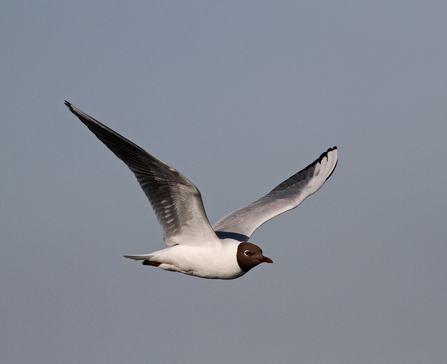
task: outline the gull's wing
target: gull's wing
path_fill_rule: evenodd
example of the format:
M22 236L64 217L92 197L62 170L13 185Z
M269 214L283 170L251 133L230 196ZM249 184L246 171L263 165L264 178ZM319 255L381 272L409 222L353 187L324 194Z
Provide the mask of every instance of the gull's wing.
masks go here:
M176 170L109 128L72 105L65 100L66 106L119 158L124 162L135 175L141 187L149 200L162 227L166 244L171 245L182 244L203 246L203 245L220 243L207 218L200 193L192 183Z
M212 227L220 238L230 237L242 241L247 241L257 228L274 217L296 207L306 198L320 189L324 183L331 175L337 165L338 155L337 146L329 149L318 158L317 160L276 187L268 194L244 208L237 210L224 217Z

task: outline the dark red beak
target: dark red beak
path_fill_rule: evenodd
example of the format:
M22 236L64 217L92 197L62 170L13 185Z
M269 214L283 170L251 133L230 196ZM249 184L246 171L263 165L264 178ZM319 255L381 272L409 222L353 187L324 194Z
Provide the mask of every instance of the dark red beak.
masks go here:
M259 259L260 262L273 263L273 262L270 258L266 257L263 256L263 257Z

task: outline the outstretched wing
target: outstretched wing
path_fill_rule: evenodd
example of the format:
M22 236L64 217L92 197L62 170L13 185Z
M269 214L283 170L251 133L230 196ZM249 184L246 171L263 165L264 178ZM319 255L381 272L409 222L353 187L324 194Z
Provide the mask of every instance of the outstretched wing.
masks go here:
M124 162L135 175L141 187L149 200L163 230L166 244L171 245L182 244L202 246L209 244L215 244L220 242L210 225L205 212L200 192L192 183L176 170L147 152L138 146L69 103L65 101L66 106L119 158Z
M320 189L324 183L331 175L337 165L338 155L337 146L329 149L324 153L315 161L304 169L294 175L277 186L268 194L244 208L235 211L224 217L212 227L220 238L230 237L242 241L247 241L257 228L269 220L283 213L296 207L306 198Z

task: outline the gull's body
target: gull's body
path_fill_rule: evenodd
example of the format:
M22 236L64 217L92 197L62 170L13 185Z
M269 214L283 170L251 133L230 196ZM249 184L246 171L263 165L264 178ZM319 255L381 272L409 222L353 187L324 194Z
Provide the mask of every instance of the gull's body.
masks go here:
M225 239L220 241L217 245L199 247L190 245L180 244L160 250L150 254L137 256L126 256L126 257L155 263L156 264L147 263L145 264L158 266L166 270L179 272L204 278L217 279L233 279L242 276L245 272L241 270L236 258L238 245L241 243L232 239Z
M331 175L337 164L338 152L336 147L329 149L310 165L283 182L266 195L244 208L237 210L221 219L212 228L207 218L200 193L194 185L176 170L145 151L141 148L75 107L66 101L68 107L114 154L124 162L135 175L154 210L164 233L164 239L169 248L142 255L125 255L125 257L143 261L145 265L157 266L163 269L210 279L232 279L240 277L255 266L263 262L272 263L271 259L263 256L262 251L258 246L247 242L256 229L270 219L299 205L304 199L318 190Z

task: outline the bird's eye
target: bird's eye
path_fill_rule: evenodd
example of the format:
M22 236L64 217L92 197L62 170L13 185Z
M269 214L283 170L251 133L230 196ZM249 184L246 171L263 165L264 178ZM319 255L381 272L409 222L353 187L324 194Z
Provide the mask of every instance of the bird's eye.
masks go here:
M250 251L249 250L245 250L244 253L245 256L249 256L250 255Z

